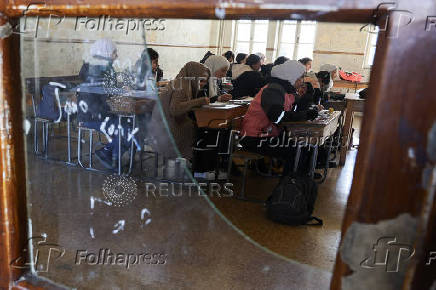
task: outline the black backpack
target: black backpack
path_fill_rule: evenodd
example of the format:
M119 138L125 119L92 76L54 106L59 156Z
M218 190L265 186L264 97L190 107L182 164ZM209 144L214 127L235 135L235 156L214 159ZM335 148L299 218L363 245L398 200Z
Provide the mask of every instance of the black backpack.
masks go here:
M323 221L321 219L312 216L317 195L317 185L309 176L292 174L291 176L284 177L276 187L270 197L267 199L266 203L267 217L278 223L290 225L322 225ZM309 223L314 220L317 222L315 223Z

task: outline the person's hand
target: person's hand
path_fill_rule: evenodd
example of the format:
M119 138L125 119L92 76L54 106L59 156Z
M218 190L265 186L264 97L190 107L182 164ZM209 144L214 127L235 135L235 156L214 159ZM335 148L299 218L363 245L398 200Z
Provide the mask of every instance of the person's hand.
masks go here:
M202 98L203 100L203 104L205 105L209 105L210 101L209 97L204 97Z
M230 94L224 94L220 96L216 99L220 102L226 102L230 100L231 98L232 100L232 95Z
M317 104L318 111L324 110L324 106L319 104L318 106Z

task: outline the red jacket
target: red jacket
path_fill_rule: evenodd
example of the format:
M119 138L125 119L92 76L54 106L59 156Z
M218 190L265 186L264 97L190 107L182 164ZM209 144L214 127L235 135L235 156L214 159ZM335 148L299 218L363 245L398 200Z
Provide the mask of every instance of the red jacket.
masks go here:
M270 84L266 84L257 94L251 103L245 116L242 123L242 128L241 132L242 136L261 137L275 137L279 135L280 131L279 127L270 120L267 115L262 104L262 95L267 98L263 92ZM293 104L295 100L295 96L292 94L284 93L283 111L291 111ZM276 90L274 91L280 94L280 91Z

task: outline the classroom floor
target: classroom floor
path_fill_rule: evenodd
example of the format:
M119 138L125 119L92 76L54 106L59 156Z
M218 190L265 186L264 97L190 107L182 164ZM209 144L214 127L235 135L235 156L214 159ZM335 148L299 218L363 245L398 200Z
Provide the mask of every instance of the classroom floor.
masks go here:
M44 236L47 243L55 244L65 250L65 254L50 261L48 271L38 273L43 277L70 288L87 289L303 289L328 289L340 236L340 228L352 179L356 150L349 150L345 167L330 170L327 180L320 186L314 214L324 219L324 227L289 227L275 224L266 219L261 205L240 201L233 198L206 198L194 193L190 196L184 190L180 196L147 196L146 181L135 181L139 192L134 201L123 207L109 206L103 202L102 187L107 176L77 168L42 160L33 156L29 148L28 161L28 203L31 232L33 237ZM86 263L79 259L79 253L98 253L102 249L110 249L111 253L134 254L146 252L160 254L165 257L163 265L139 264L129 266ZM276 183L274 179L251 176L246 192L248 196L266 198ZM357 117L353 127L359 128L361 121ZM358 136L359 130L354 133Z

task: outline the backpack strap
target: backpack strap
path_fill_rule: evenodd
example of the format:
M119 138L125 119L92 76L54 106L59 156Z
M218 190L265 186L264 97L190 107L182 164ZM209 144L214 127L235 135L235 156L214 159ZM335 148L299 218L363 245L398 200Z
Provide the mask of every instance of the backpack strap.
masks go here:
M307 220L306 225L311 225L316 226L323 225L323 220L319 218L312 216ZM312 221L314 220L317 222L315 223L309 223Z

